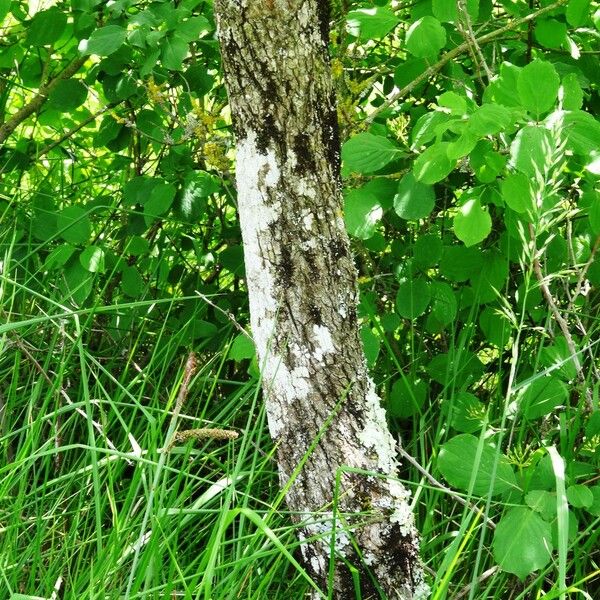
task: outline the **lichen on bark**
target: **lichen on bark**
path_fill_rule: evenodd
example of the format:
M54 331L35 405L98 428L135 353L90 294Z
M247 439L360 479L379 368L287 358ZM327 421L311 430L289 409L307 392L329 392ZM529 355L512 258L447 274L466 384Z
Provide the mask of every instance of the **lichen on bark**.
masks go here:
M216 0L215 5L225 75L237 143L237 173L238 207L243 238L252 330L261 369L270 433L276 443L281 484L289 486L286 501L296 517L306 566L323 590L327 588L333 521L336 565L333 588L335 598L355 597L354 582L344 563L351 563L359 573L362 598L379 597L378 589L395 599L424 598L423 572L418 557L418 537L405 487L397 479L396 447L364 359L356 313L358 295L356 274L341 211L340 148L336 108L329 66L326 9L316 0ZM336 496L336 476L340 485Z

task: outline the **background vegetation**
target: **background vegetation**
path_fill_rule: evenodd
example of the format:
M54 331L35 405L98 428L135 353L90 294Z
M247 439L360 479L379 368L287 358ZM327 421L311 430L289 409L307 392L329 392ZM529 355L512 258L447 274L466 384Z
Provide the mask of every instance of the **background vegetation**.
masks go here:
M0 598L299 598L312 586L297 560L297 542L281 494L259 394L259 377L252 344L242 330L248 322L241 240L236 217L233 140L210 1L80 0L40 3L0 0ZM362 334L368 361L385 402L393 430L403 439L402 476L411 487L434 599L599 597L600 429L598 362L600 239L599 11L597 1L446 0L349 2L332 2L331 52L344 145L345 216L360 273Z

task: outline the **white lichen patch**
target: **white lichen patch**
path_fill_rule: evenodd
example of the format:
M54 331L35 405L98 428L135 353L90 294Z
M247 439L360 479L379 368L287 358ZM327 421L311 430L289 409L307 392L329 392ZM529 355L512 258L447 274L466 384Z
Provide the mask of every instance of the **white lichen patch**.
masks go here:
M325 355L333 353L337 350L336 349L332 338L331 333L327 327L319 325L313 325L313 339L314 349L313 353L314 357L317 362L322 362Z
M368 388L365 399L364 424L363 430L359 432L358 437L362 444L367 448L371 448L375 451L377 458L377 465L382 472L388 474L395 474L397 462L396 457L396 444L387 426L385 412L381 405L380 400L375 390L375 386L370 378L368 380Z

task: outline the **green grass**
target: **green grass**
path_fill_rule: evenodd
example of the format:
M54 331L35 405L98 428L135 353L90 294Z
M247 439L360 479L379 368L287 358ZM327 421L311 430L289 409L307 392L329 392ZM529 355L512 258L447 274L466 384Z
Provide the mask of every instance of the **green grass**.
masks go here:
M41 268L25 270L15 257L11 234L4 238L0 284L0 598L86 599L94 600L186 598L208 600L302 598L312 585L299 562L298 541L279 489L274 450L269 437L257 379L226 358L235 329L224 324L217 347L201 340L193 347L200 363L182 405L177 404L190 348L182 334L165 329L164 312L192 302L187 319L201 318L205 307L199 299L150 299L105 306L100 303L74 312L56 293ZM497 568L491 553L492 526L511 502L467 497L468 507L457 501L458 493L438 487L422 473L423 468L442 481L434 466L439 446L448 436L448 419L433 405L401 430L405 449L421 467L420 471L404 460L401 475L412 491L418 525L423 534L422 553L436 600L458 598L512 600L561 597L558 580L570 587L569 598L598 598L598 519L590 519L569 542L563 527L556 562L523 582ZM175 429L225 428L240 433L235 441L200 439L169 447ZM108 324L117 313L129 327L109 329ZM468 329L455 338L456 349L468 345ZM526 443L532 432L522 429L511 434ZM94 351L100 327L105 341ZM450 399L455 390L444 391Z

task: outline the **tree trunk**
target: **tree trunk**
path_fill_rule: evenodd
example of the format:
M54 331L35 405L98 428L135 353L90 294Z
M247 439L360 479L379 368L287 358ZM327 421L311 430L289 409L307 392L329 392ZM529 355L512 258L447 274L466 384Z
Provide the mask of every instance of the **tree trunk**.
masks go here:
M223 63L237 142L237 182L239 213L243 238L252 330L261 367L270 434L277 445L281 486L288 486L287 505L297 516L305 566L323 591L327 589L333 525L336 566L332 584L335 599L355 598L355 585L347 563L358 569L362 597L395 599L424 598L428 594L418 556L418 538L409 504L409 493L397 479L396 448L373 384L367 372L357 321L357 278L341 211L340 150L336 107L328 59L328 3L315 0L216 0L215 5ZM339 471L339 488L336 494L336 475Z

